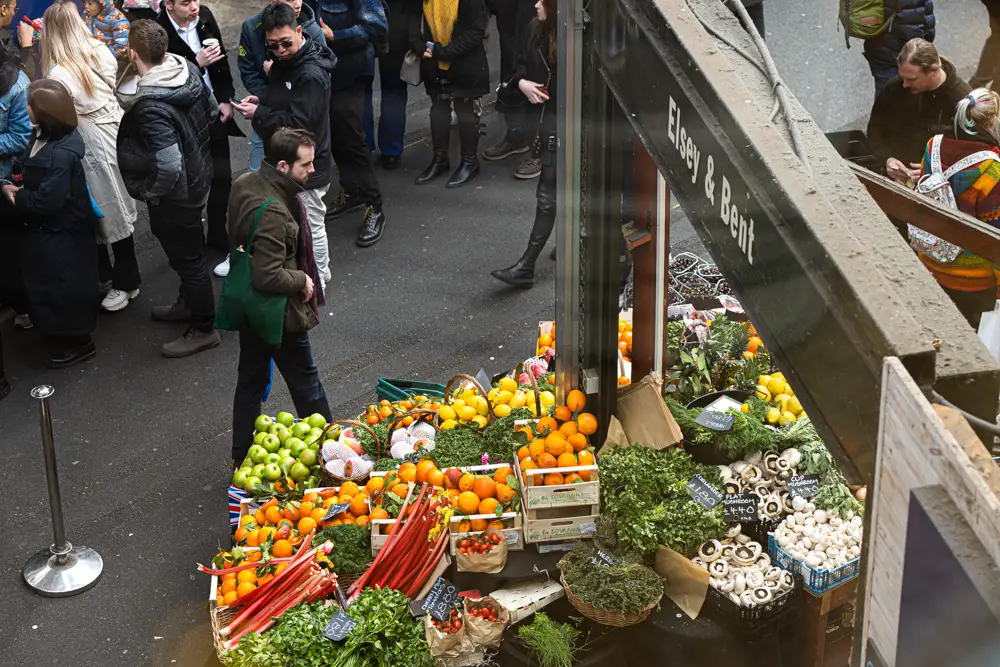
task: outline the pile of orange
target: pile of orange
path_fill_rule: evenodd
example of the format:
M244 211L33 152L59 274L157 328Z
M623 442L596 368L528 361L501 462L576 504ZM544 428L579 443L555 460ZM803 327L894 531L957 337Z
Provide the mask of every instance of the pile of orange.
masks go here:
M744 358L749 359L754 358L759 350L765 349L762 339L758 336L757 331L751 322L747 322L742 325L746 330L749 336L745 350L743 354Z
M633 324L622 317L618 322L618 348L624 360L631 363L633 339ZM618 385L622 386L630 384L630 379L621 375L618 379Z
M518 429L526 435L529 444L520 447L517 453L518 463L522 471L530 469L553 470L542 477L538 475L522 476L526 484L532 485L541 480L544 485L557 485L590 481L590 471L582 471L565 474L558 472L558 468L594 465L594 459L588 437L596 433L598 426L596 416L582 411L586 408L586 396L578 390L572 390L567 397L566 405L555 407L552 417L544 417L531 425L525 425Z
M345 482L340 488L306 493L300 501L279 501L273 498L256 510L243 516L234 535L235 542L241 546L256 547L272 541L272 554L276 557L289 557L307 533L329 526L347 523L368 526L369 520L368 488L359 488L355 482ZM349 503L349 508L328 521L324 521L330 506L338 503Z
M363 419L367 424L372 425L401 416L414 409L437 410L441 404L440 400L433 399L420 395L416 395L402 401L392 402L385 400L380 401L378 405L372 404L368 405ZM404 417L399 424L404 427L411 425L415 419L430 421L432 416L419 416L415 417L411 416Z
M216 601L219 606L227 606L231 605L260 586L265 584L276 576L287 567L287 563L279 563L222 575L216 589ZM234 557L233 552L220 552L213 560L213 566L226 569L250 562L259 562L263 556L259 549L239 551Z
M548 351L550 349L554 347L556 334L556 326L553 322L550 333L539 333L536 346L536 356L544 356Z

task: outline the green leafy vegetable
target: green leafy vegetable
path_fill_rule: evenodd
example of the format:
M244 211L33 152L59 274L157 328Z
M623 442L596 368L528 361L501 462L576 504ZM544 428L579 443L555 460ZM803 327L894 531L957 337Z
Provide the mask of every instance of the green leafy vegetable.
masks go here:
M597 555L597 549L588 544L582 544L561 559L559 566L566 582L575 594L587 603L604 610L628 613L636 613L659 601L664 594L664 582L653 570L632 557L621 554L614 556L615 566L603 565Z
M518 630L518 638L529 650L540 667L572 667L574 654L577 650L576 643L582 635L580 631L571 625L553 621L543 612L536 612L531 624L521 626Z
M374 459L379 456L375 442L366 429L359 427L354 427L353 432L354 436L362 446L367 454ZM377 436L383 448L383 453L387 453L389 440L388 425L384 422L380 422L369 426Z
M299 604L288 610L271 629L261 634L251 632L243 637L235 648L224 652L220 657L225 667L326 667L336 660L341 651L341 646L333 643L323 637L325 626L336 611L336 606L325 607L323 602Z
M397 590L377 588L365 589L346 612L357 624L345 640L342 650L326 667L434 667L435 661L430 654L424 635L423 624L412 617L408 610L409 599Z
M428 458L434 461L437 467L443 470L449 467L456 467L480 465L485 446L483 438L475 427L459 424L453 428L438 433L435 439L435 449L428 453Z
M496 420L485 429L482 435L484 452L489 455L491 460L512 461L516 460L516 452L523 442L516 436L515 425L516 420L532 419L531 412L525 408L518 408L511 411L511 415Z
M331 526L323 529L313 539L313 546L321 545L328 540L333 543L333 549L329 556L330 560L334 563L334 570L338 575L351 576L361 573L369 566L372 560L371 553L371 539L369 530L363 526L351 525Z

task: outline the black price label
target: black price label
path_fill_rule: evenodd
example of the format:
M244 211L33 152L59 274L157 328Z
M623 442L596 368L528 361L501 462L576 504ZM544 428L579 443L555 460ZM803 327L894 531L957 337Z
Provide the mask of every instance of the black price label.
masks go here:
M617 563L614 557L602 550L598 549L596 557L592 558L591 562L593 565L606 566L613 566Z
M408 608L412 616L416 619L420 619L424 617L426 613L423 609L424 600L422 599L420 600L415 600L408 603Z
M323 635L334 642L339 642L344 640L350 632L357 624L343 610L338 610L327 624Z
M819 476L814 474L809 475L804 475L792 476L788 479L787 486L787 492L790 497L794 497L798 496L807 499L811 498L818 492L820 485Z
M699 474L694 477L684 485L686 489L694 500L701 504L706 509L712 509L721 502L723 495L713 487Z
M758 496L755 494L726 494L723 498L723 521L727 523L738 523L755 522L759 521L758 506Z
M717 431L727 431L731 429L735 419L735 415L730 413L723 413L705 409L699 414L695 421L702 426L709 429Z
M450 618L451 610L459 592L458 588L453 584L442 577L438 577L424 601L421 607L423 611L442 622Z
M345 511L350 507L350 503L338 503L330 506L327 514L322 521L328 521L332 520L339 514Z

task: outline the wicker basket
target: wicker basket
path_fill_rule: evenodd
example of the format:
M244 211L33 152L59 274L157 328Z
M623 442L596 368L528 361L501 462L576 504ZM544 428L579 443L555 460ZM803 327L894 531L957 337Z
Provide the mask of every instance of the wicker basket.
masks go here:
M383 446L374 430L364 423L356 420L341 419L332 421L324 431L320 438L320 442L324 441L327 431L335 425L340 424L351 426L353 428L361 428L368 432L375 442L377 456L382 459L383 453ZM357 474L349 478L345 477L336 476L329 472L326 467L327 461L321 456L321 476L327 485L340 485L336 483L347 481L353 481L357 482L367 478L370 473Z
M658 602L653 603L637 613L614 612L594 607L577 596L566 582L561 569L560 570L560 582L564 589L567 598L573 607L582 615L592 621L611 627L626 627L640 623L646 619L657 606Z
M459 374L451 379L446 387L445 395L441 405L450 405L453 400L453 395L452 390L459 381L467 381L473 385L487 402L488 412L486 417L488 424L496 420L497 418L489 401L487 390L472 376L467 374ZM433 425L440 431L441 421L439 416L435 415Z
M210 611L210 617L213 636L213 643L221 663L222 659L222 654L226 649L224 645L224 639L221 635L221 630L228 625L237 613L237 608L226 606L215 606L214 603Z

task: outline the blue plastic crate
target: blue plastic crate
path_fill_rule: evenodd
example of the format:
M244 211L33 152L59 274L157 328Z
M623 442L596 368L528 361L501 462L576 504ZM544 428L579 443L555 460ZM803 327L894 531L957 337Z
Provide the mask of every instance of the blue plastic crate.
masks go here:
M860 569L860 557L832 570L808 568L804 563L798 562L787 552L778 546L772 534L768 539L768 548L770 557L773 563L791 572L801 578L805 587L812 593L818 596L858 576Z

